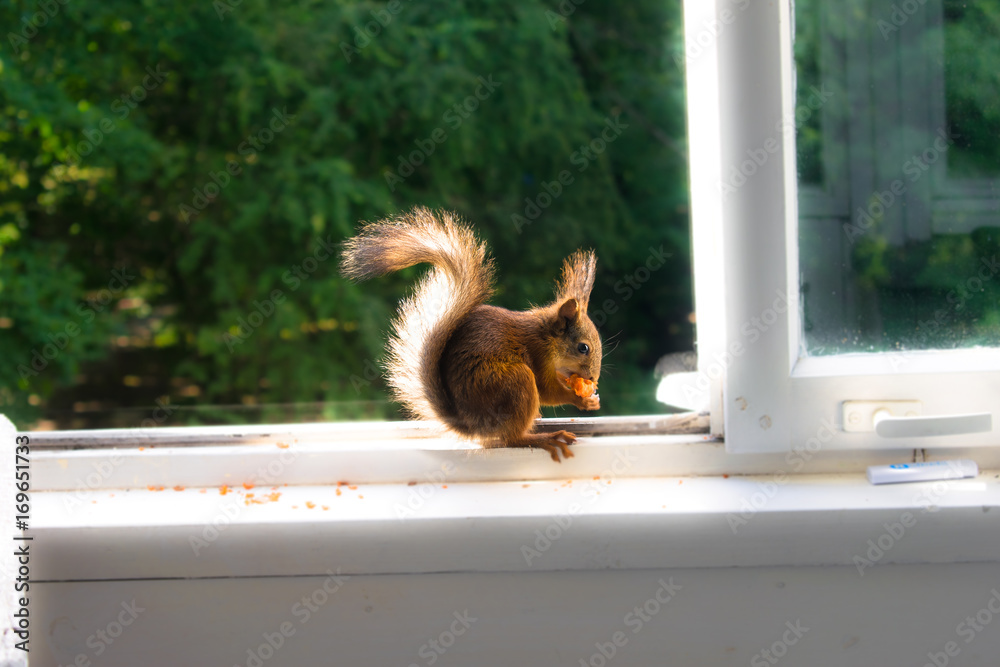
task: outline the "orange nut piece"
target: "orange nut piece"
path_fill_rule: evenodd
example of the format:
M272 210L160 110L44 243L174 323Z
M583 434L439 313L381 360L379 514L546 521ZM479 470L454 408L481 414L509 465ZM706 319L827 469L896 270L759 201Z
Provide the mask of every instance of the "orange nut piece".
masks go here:
M590 398L596 391L596 385L592 380L587 380L578 375L574 374L566 379L567 384L576 395L583 398Z

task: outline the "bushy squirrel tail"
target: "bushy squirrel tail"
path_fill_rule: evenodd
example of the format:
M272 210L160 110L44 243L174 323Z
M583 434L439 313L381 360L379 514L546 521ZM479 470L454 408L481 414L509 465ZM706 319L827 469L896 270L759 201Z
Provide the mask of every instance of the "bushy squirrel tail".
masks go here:
M487 255L485 244L479 241L471 230L448 212L434 212L421 206L394 218L365 225L356 237L346 241L341 270L345 276L357 280L367 279L422 263L430 263L433 267L418 283L413 293L401 303L398 316L393 323L394 332L389 342L388 378L397 400L419 418L449 421L454 412L440 373L440 360L450 337L464 317L493 294L493 262Z

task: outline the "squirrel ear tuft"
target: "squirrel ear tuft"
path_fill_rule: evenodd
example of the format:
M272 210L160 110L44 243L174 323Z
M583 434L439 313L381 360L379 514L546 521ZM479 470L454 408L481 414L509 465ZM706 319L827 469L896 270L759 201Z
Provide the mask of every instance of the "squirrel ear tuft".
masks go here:
M577 300L574 298L570 298L561 305L558 312L560 318L568 320L573 320L577 318L579 313L579 306Z
M572 298L578 300L580 309L587 311L589 299L594 283L596 271L596 255L592 250L586 252L578 250L564 261L561 278L557 284L556 293L556 301L560 303L563 299Z

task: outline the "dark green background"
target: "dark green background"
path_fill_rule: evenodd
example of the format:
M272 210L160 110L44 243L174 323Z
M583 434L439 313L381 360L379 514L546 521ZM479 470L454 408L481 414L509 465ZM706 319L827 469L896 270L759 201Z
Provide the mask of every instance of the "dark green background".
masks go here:
M314 254L317 238L338 244L358 225L419 204L452 209L473 223L497 257L500 280L496 304L517 309L548 301L562 258L578 247L595 247L600 267L591 307L611 298L618 309L602 326L606 350L601 415L656 411L652 366L661 354L692 347L691 296L679 3L640 2L401 2L391 15L385 2L197 3L72 0L68 4L4 3L0 11L4 34L0 70L0 407L21 426L94 427L271 421L396 418L383 378L373 373L395 305L422 269L359 285L341 280L333 257L296 285L287 272ZM519 230L511 219L565 169L575 178L535 221ZM440 127L447 137L404 182L391 189L384 176ZM276 289L285 299L241 345L226 336ZM231 160L241 171L190 221L182 211ZM575 154L616 117L627 128L585 167ZM239 146L266 127L276 108L294 116L295 121L259 150ZM453 110L489 76L501 85L456 127ZM623 283L660 247L672 257L635 291ZM41 370L30 372L34 350L66 344ZM133 277L123 291L106 291L116 268ZM51 14L35 34L22 22L47 6ZM168 77L148 91L135 89L156 67ZM70 151L87 141L96 146L76 164ZM545 415L576 413L563 407Z

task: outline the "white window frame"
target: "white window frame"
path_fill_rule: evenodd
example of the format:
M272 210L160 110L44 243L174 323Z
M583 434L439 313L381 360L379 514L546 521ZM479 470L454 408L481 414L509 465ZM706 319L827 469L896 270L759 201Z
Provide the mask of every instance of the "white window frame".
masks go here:
M541 451L478 448L446 437L431 424L397 423L135 429L32 434L42 448L40 463L46 490L72 490L110 455L121 461L93 488L197 487L240 484L273 459L277 442L288 443L299 460L285 467L281 484L322 484L340 479L363 483L421 482L447 463L455 470L448 481L463 482L587 478L610 474L620 478L690 475L847 472L862 470L868 465L920 458L924 448L994 445L997 441L972 436L880 443L839 431L838 396L865 399L903 398L891 383L933 388L939 377L920 369L940 370L946 363L969 371L951 374L965 383L964 390L925 400L928 414L957 412L962 402L991 383L1000 388L1000 373L980 371L991 364L1000 369L1000 351L907 354L906 367L890 376L895 360L876 355L848 355L831 359L798 359L798 308L789 308L751 345L740 329L771 307L777 293L786 292L788 304L798 303L797 285L786 278L797 266L794 222L796 217L794 132L774 134L775 118L788 117L794 101L790 4L685 0L684 20L689 49L686 60L694 257L699 363L698 383L709 385L710 429L704 418L662 415L539 420L542 429L570 428L582 436L574 457L557 466ZM725 201L718 195L721 177L736 158L773 136L781 147L746 186ZM699 428L676 434L677 420L697 422ZM614 466L623 456L634 462L624 470ZM989 451L984 460L995 461L1000 451Z
M825 450L956 448L998 446L1000 348L808 357L802 354L798 280L797 182L794 120L795 115L794 13L790 1L719 0L718 4L686 0L688 108L696 308L698 319L699 373L711 381L712 433L724 434L729 452L779 452L817 442ZM925 417L991 412L994 427L991 433L894 439L843 431L842 406L848 400L919 400ZM721 185L733 169L772 139L778 147L743 185L723 198Z
M189 627L191 610L218 609L196 601L220 599L219 582L237 584L227 592L285 584L292 600L331 572L357 577L361 587L378 575L393 575L396 590L402 581L459 581L432 590L486 590L487 580L500 591L507 574L555 573L590 588L619 569L646 573L671 567L713 581L728 571L760 579L755 568L857 567L858 554L904 516L919 516L920 530L896 543L878 564L996 562L1000 513L983 511L1000 505L1000 449L975 451L978 463L991 474L942 484L869 486L863 475L865 466L911 459L917 452L817 450L787 451L795 444L782 414L765 404L776 425L765 433L772 452L745 455L709 434L663 435L669 416L543 420L541 428L570 428L582 435L573 459L555 465L545 452L511 449L480 450L440 436L431 423L257 425L31 433L32 530L40 546L31 574L45 595L32 611L42 629L58 613L87 631L106 609L94 600L116 607L123 582L142 597L157 586L184 587L184 605L149 605L150 624L170 628L181 615ZM730 226L740 212L721 203L713 176L721 174L724 141L733 139L721 106L738 101L720 85L717 50L733 58L731 24L726 36L689 64L689 117L700 372L711 380L712 435L734 427L725 392L748 401L747 413L759 411L757 395L735 393L722 380L753 381L755 372L769 369L766 356L793 365L780 330L727 361L727 344L740 340L738 323L754 308L738 301L782 284L780 269L768 274L766 284L749 281ZM231 597L239 630L235 644L257 645L261 630L275 627L256 612L287 614L287 599L273 595ZM718 24L716 3L685 0L686 35L699 35L706 25ZM373 627L360 602L341 614L338 626L362 636ZM387 616L395 636L425 637L431 630L411 629ZM411 594L417 614L396 603L405 619L423 618L427 600ZM15 428L0 415L0 439L10 454ZM553 542L538 559L524 555L545 534ZM252 503L248 493L268 494L275 484L281 502ZM765 36L777 31L777 18L764 14ZM747 44L768 42L750 31L737 33ZM301 636L318 647L321 632ZM141 640L131 633L115 650ZM8 571L14 552L9 549L1 565ZM765 220L771 229L783 230L777 219ZM243 599L264 600L240 610ZM622 617L605 603L614 624ZM334 485L348 481L343 497Z

